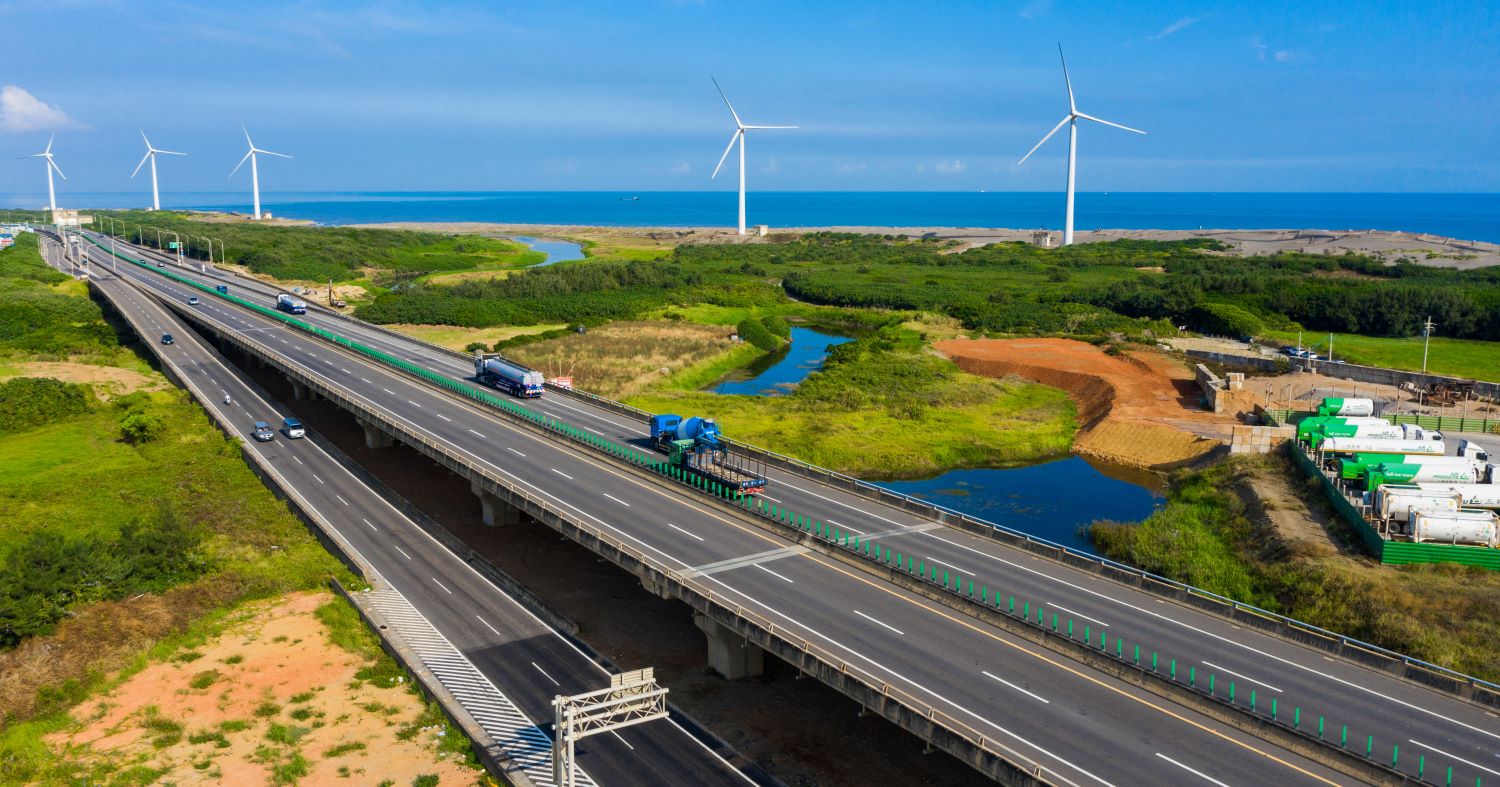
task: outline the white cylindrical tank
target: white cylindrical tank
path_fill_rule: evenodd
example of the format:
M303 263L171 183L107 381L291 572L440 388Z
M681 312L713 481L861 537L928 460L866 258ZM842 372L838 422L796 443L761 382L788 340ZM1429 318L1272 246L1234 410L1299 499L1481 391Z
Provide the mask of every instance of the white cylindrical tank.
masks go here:
M1400 522L1407 522L1413 509L1426 512L1448 511L1452 512L1460 510L1462 497L1458 492L1446 490L1425 490L1415 485L1397 484L1384 484L1377 489L1373 497L1373 511L1378 518Z
M1453 512L1435 512L1413 511L1410 520L1410 528L1413 541L1423 542L1461 544L1497 547L1497 517L1493 511L1470 509L1461 509Z
M1500 509L1500 485L1494 484L1461 484L1422 483L1414 485L1425 491L1448 491L1460 495L1462 499L1462 506L1467 508L1490 509Z
M1354 436L1356 437L1328 437L1319 446L1319 450L1329 453L1372 453L1417 455L1435 457L1442 457L1446 453L1444 444L1440 441L1403 439L1398 438Z
M1347 398L1339 399L1325 398L1324 406L1331 410L1330 415L1339 416L1369 416L1373 414L1374 408L1373 400L1365 398Z

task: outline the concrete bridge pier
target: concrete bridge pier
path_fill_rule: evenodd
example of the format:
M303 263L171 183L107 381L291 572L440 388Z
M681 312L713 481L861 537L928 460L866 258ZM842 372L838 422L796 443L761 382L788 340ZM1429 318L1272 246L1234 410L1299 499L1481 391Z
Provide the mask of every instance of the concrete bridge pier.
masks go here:
M706 635L709 667L730 681L759 676L764 672L764 650L758 646L751 644L732 630L701 614L694 613L694 623Z
M479 498L482 510L482 520L485 525L492 526L502 526L519 524L520 518L520 510L508 502L483 489L476 483L471 482L471 490Z
M293 393L293 397L294 401L312 401L315 397L314 392L303 384L295 380L289 380Z
M394 438L380 429L375 425L362 420L356 419L358 423L364 432L366 447L372 449L392 447L395 443Z

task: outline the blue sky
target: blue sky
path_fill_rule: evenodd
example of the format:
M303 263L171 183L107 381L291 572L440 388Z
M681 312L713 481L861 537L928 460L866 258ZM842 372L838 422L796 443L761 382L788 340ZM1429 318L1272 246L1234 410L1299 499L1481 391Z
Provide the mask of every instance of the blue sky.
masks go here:
M136 128L144 128L157 146L191 154L160 161L164 191L245 190L247 174L226 177L243 152L242 120L261 146L297 157L262 163L264 190L698 190L734 187L733 169L708 178L733 126L708 77L717 76L747 123L800 124L800 130L753 133L748 144L750 185L757 190L1055 190L1061 185L1066 143L1061 134L1019 168L1015 161L1067 112L1056 42L1067 51L1081 111L1150 131L1145 137L1091 125L1080 131L1080 191L1496 191L1500 176L1500 10L1488 2L1077 2L1046 0L893 3L877 0L458 3L370 2L148 3L129 0L0 0L0 193L43 189L40 162L14 159L40 150L56 127L56 154L72 192L141 190L150 184L128 178L144 150Z

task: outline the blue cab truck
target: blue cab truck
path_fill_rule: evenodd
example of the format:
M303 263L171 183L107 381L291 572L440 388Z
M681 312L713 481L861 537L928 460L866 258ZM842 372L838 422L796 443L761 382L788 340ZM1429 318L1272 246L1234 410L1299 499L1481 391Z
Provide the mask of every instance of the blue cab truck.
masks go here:
M667 453L671 464L689 473L720 484L746 495L762 492L767 484L763 471L752 468L744 458L730 454L727 443L715 421L698 417L683 418L674 414L659 414L650 418L650 433L652 442L657 450Z

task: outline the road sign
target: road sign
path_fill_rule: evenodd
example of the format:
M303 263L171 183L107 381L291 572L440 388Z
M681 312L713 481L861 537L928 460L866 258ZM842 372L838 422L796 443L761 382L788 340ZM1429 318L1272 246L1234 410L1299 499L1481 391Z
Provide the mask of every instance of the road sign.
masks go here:
M168 246L170 250L177 250L179 243L174 241L173 242L169 242Z
M552 378L552 383L559 388L569 389L573 389L573 378L570 376L564 376L562 377L556 377Z

